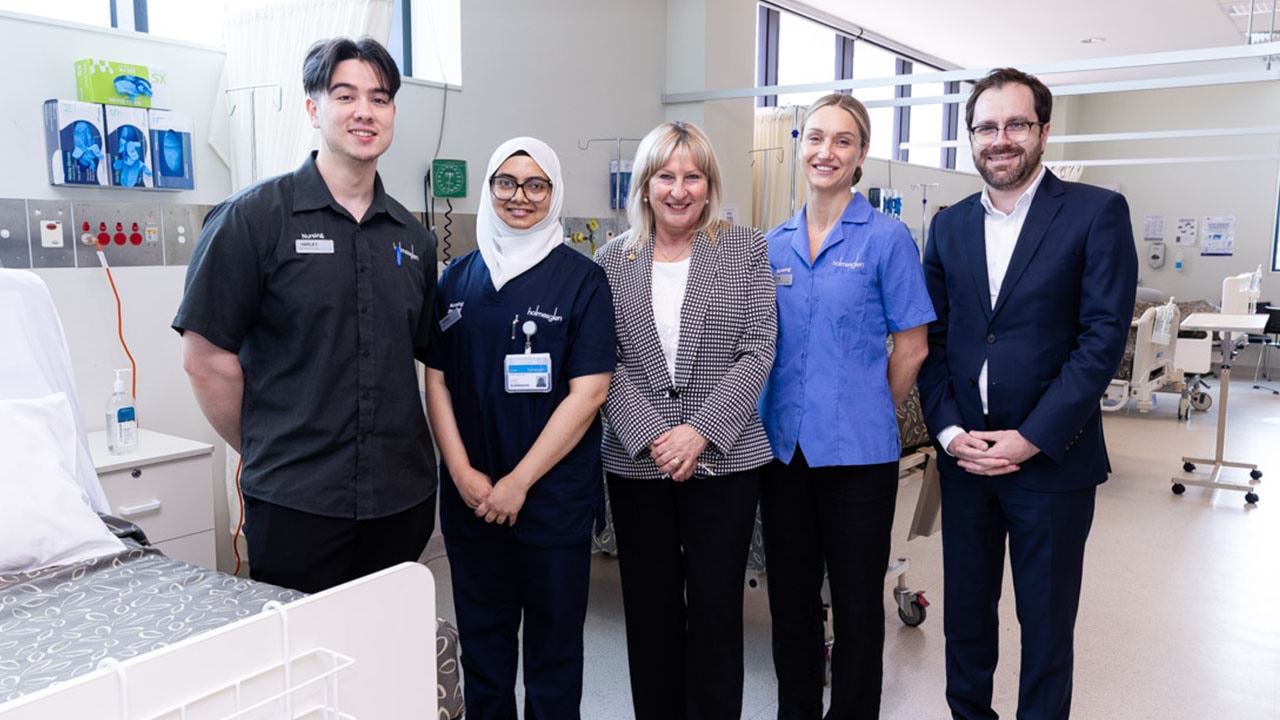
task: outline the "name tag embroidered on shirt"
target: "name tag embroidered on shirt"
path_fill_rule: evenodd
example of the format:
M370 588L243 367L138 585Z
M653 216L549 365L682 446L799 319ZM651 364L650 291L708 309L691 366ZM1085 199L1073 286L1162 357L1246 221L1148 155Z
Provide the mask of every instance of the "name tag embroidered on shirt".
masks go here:
M295 250L297 254L334 254L334 241L327 239L297 239L295 242Z
M865 265L865 263L858 261L850 262L837 260L832 263L833 266L843 268L855 270L862 269Z

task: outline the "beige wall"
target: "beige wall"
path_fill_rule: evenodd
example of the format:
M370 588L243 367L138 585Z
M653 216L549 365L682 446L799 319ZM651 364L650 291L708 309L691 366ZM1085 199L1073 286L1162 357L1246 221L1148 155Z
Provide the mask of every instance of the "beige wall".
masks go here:
M1219 303L1223 277L1270 266L1280 167L1275 159L1211 163L1087 167L1083 180L1096 184L1117 183L1130 204L1136 242L1140 252L1140 275L1143 285L1157 288L1183 299L1206 299ZM1227 86L1100 95L1079 98L1073 133L1086 133L1240 127L1278 124L1280 117L1280 81ZM1115 142L1073 145L1072 154L1074 159L1258 154L1275 156L1280 150L1280 134L1263 136ZM1184 270L1174 270L1173 222L1180 216L1201 218L1206 215L1235 215L1237 219L1234 257L1200 257L1200 246L1183 248ZM1145 215L1166 216L1167 258L1162 270L1147 266L1142 238ZM1280 274L1268 273L1263 280L1263 299L1280 300Z

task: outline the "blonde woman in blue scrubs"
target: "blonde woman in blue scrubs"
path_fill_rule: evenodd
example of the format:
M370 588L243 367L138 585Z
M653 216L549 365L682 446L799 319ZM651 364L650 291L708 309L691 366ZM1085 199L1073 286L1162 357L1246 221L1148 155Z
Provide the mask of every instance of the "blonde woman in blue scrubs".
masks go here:
M908 396L927 351L927 326L935 317L915 245L905 224L876 212L862 194L850 190L860 179L869 144L870 122L865 106L851 96L836 93L820 98L807 111L799 153L807 184L807 203L796 215L768 233L770 261L777 293L779 330L775 363L761 401L761 415L775 458L764 473L761 507L770 581L768 587L773 626L773 655L779 686L779 720L822 718L824 675L822 589L824 570L829 579L837 642L833 650L829 720L879 717L884 633L884 575L888 562L898 480L899 438L894 406ZM886 337L893 335L893 355L886 352Z

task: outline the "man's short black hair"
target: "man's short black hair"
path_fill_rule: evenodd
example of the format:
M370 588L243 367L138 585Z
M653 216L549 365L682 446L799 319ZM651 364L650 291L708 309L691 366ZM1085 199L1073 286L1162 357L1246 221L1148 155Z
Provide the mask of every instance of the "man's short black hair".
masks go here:
M394 60L384 46L370 37L363 37L357 40L346 38L334 38L318 41L309 48L303 66L303 76L304 90L308 96L315 98L328 92L330 81L337 66L344 61L354 59L370 63L384 88L394 98L401 84L400 74Z
M1011 83L1025 85L1033 92L1034 106L1038 122L1049 123L1051 114L1053 101L1051 91L1037 78L1014 68L997 68L975 83L966 105L965 112L966 126L972 131L974 110L977 99L985 91L992 88L999 88Z

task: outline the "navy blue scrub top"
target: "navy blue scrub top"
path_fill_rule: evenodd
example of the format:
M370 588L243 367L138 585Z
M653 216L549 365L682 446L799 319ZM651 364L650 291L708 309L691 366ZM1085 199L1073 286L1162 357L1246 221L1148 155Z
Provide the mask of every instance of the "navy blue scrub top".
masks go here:
M566 246L560 246L533 268L507 282L500 292L495 290L488 270L477 250L453 262L439 280L434 330L438 337L429 346L427 365L444 373L461 438L472 466L496 482L521 461L569 390L569 379L613 371L616 365L614 313L610 288L604 271L589 258ZM489 539L513 536L520 542L536 546L555 547L589 541L596 516L603 514L601 451L601 423L598 415L578 445L531 488L514 528L486 523L464 504L445 464L441 461L440 504L442 531L451 537ZM551 353L553 375L551 392L514 394L505 392L504 357L524 352L525 337L519 328L528 319L538 324L531 351ZM440 322L452 308L461 312L461 318L442 330ZM518 320L512 340L513 319Z

